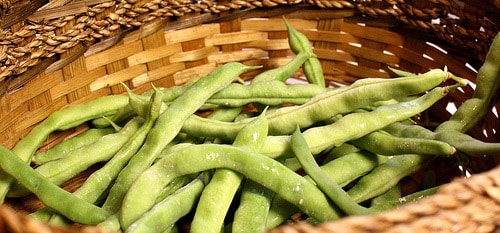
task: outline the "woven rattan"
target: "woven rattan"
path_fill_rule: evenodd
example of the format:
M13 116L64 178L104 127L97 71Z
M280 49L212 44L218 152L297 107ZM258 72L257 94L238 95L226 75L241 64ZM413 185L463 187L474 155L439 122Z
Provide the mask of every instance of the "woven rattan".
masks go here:
M181 84L194 77L206 74L218 65L231 61L263 65L267 69L286 63L292 54L286 41L286 30L281 17L285 16L313 42L314 51L322 62L328 85L349 84L360 78L373 77L392 77L387 67L392 66L412 72L423 72L429 69L446 67L453 73L474 82L476 71L481 65L490 44L500 27L500 2L496 0L385 0L359 1L349 0L285 1L262 0L236 1L198 1L124 0L118 1L92 0L78 1L52 0L17 1L1 0L0 11L0 145L11 148L37 124L55 110L111 94L125 93L119 82L124 82L138 94L151 88L150 83L167 87ZM316 227L302 223L276 229L276 232L320 232L441 231L439 227L466 232L496 232L499 227L498 210L499 202L498 157L472 157L467 159L472 177L468 179L456 179L437 194L416 204L407 205L396 210L370 217L354 217ZM50 228L29 220L24 215L44 206L32 197L19 200L8 200L0 212L1 228L16 232L41 232L45 229L63 233L68 229ZM448 106L458 106L472 95L473 87L467 86L462 91L452 93L425 113L425 122L441 122L449 118ZM488 142L500 142L499 121L496 111L500 106L498 99L483 122L468 133L474 137ZM55 133L48 138L41 150L52 147L56 143L85 131L88 127L83 125L75 129ZM440 182L445 184L461 173L441 160L436 166L441 171ZM85 173L64 185L69 190L73 190L85 179ZM418 183L421 173L411 178ZM92 228L76 228L87 231L99 230ZM18 226L35 226L35 228L24 228Z

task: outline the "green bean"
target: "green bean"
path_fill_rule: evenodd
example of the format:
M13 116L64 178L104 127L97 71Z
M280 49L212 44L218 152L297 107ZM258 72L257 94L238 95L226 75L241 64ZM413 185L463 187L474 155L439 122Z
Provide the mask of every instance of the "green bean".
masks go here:
M240 74L246 71L258 68L254 66L247 66L240 63L231 62L217 68L207 75L191 85L183 94L176 98L158 118L154 126L151 130L142 146L135 156L132 157L127 165L120 173L115 183L111 188L108 197L104 203L103 208L113 213L119 210L124 195L131 184L137 177L141 173L149 167L164 148L168 144L175 138L186 119L195 112L209 97L229 84Z
M40 165L50 161L56 160L61 158L65 156L68 152L76 149L93 143L103 136L115 132L114 128L109 127L103 128L95 129L97 128L92 128L78 135L65 140L59 143L52 148L42 152L35 154L32 160L36 165Z
M366 152L355 146L351 144L347 143L344 143L340 145L333 148L327 153L324 159L324 163L327 163L334 160L342 157L349 154L353 153L362 152Z
M498 33L492 42L483 64L478 71L476 81L476 87L471 97L462 103L448 120L440 124L435 131L437 132L455 130L453 131L465 132L469 131L474 126L478 124L485 116L498 93L500 86L500 33Z
M389 66L388 69L397 75L397 76L402 77L414 76L416 74L414 73L409 72L394 68Z
M251 103L259 103L265 105L298 104L303 104L316 95L330 90L330 88L321 87L316 85L306 84L286 84L280 81L275 80L271 81L251 83L250 85L245 85L234 83L215 94L206 102L209 103L221 106L230 106L228 107L244 106Z
M252 80L252 84L260 82L266 82L276 80L284 82L294 74L302 65L306 61L310 58L316 56L310 51L298 52L295 57L291 61L286 64L273 69L262 72L254 77Z
M407 154L411 153L416 154L424 154L440 156L448 156L455 153L456 149L447 143L442 141L429 139L415 138L403 138L394 136L382 131L374 131L374 132L349 142L360 148L382 155L392 155Z
M500 153L500 143L488 142L484 142L464 133L459 132L454 130L435 132L419 125L410 125L399 122L394 123L389 125L383 130L387 130L389 133L403 137L421 138L440 141L447 143L460 151L472 156L496 155Z
M324 164L320 167L332 180L336 182L339 186L344 187L353 181L361 177L366 174L372 170L376 167L384 163L389 160L389 157L385 156L378 155L367 151L360 151L356 152L350 153L328 162Z
M391 157L391 159L375 168L369 173L360 178L356 184L350 189L347 192L353 200L359 203L379 195L385 192L398 183L403 178L414 173L429 163L434 157L429 155L409 154Z
M344 187L350 183L368 173L376 167L389 160L388 156L377 155L367 151L359 151L349 151L345 154L321 165L320 168L324 172L335 182L340 186ZM267 226L266 229L274 228L286 219L300 211L297 207L293 206L281 198L275 196L272 201L271 207L268 214ZM309 178L306 174L305 179Z
M1 169L18 181L25 187L37 196L45 205L58 212L75 222L86 224L96 224L102 221L108 217L109 213L96 206L86 202L74 196L70 193L47 180L33 169L27 163L12 152L4 147L0 147L0 165Z
M297 54L303 52L313 52L312 45L309 40L305 35L298 31L289 24L285 17L283 17L284 22L287 29L288 35L288 40L290 47L293 52ZM315 84L321 86L325 86L325 80L321 64L317 57L311 57L304 63L303 68L306 77L310 83Z
M457 148L460 151L472 156L496 155L500 154L500 143L490 142L484 142L464 133L459 132L455 131L441 131L436 133L434 137L436 139L450 144Z
M298 213L301 211L296 205L294 205L277 195L275 195L271 202L271 205L269 209L265 229L268 230L273 229L280 225L292 216L293 214Z
M140 148L150 130L153 126L160 113L162 94L161 92L155 92L150 101L150 106L145 121L135 134L127 142L105 165L90 175L80 188L75 191L73 194L91 203L96 202L97 200L106 190L112 183L129 160Z
M298 127L291 137L291 146L293 151L307 174L314 180L316 184L341 210L350 215L364 215L373 213L368 209L359 205L333 180L324 172L319 167L310 151L307 142Z
M370 204L370 208L375 208L373 207L379 205L401 198L401 188L399 184L397 184L385 192L371 199Z
M136 179L125 196L121 210L122 225L127 226L152 207L160 190L174 178L181 175L194 173L220 167L232 169L255 181L280 195L288 201L298 206L307 214L324 221L336 219L338 215L322 192L313 184L275 160L258 153L249 152L248 150L230 145L208 144L188 146L177 153L165 156L144 172ZM281 177L277 179L272 177Z
M253 181L252 180L246 179L243 185L242 192L240 196L240 202L238 207L234 214L234 217L232 225L232 232L241 232L248 233L252 232L259 233L265 231L268 214L274 193L268 189Z
M212 178L202 193L191 224L190 228L192 232L212 232L216 233L222 230L223 224L231 203L243 179L243 175L232 170L223 168L217 168ZM242 129L235 139L232 145L251 151L257 152L260 148L268 132L268 124L267 120L264 116L265 110L260 117Z
M429 188L409 194L400 198L397 198L392 200L388 200L382 203L376 204L369 208L373 209L375 211L385 211L393 209L396 207L404 204L416 202L422 199L435 194L441 186L437 186L435 187Z
M32 129L31 132L18 142L11 151L24 161L29 162L36 151L51 133L58 130L65 130L72 128L90 120L111 114L127 104L128 100L127 97L119 95L115 95L111 96L105 96L89 102L65 108L52 113L43 121ZM8 191L13 181L13 179L0 171L0 202L3 202Z
M167 197L158 203L149 211L128 227L125 232L138 232L150 233L153 232L163 232L173 227L178 220L189 213L196 205L196 203L205 186L203 182L199 177Z
M354 110L371 104L378 101L392 99L398 96L403 96L412 95L427 91L438 85L448 77L447 73L440 70L432 70L424 74L418 76L372 81L367 81L363 84L357 84L347 88L336 89L323 93L317 95L304 104L299 106L287 107L282 108L271 114L267 115L269 122L269 134L274 135L287 134L292 133L297 125L303 128L309 127L317 122L327 120L338 114L348 113ZM232 140L242 127L250 121L246 120L234 123L215 121L199 117L193 116L188 118L182 128L182 132L195 135L219 137L228 140Z
M334 146L339 146L346 142L359 138L376 130L381 129L390 124L399 121L409 118L419 113L428 108L448 93L449 87L437 87L415 100L389 105L382 106L370 112L361 112L348 114L332 124L310 128L304 131L304 135L312 153L317 154L325 150ZM272 137L267 137L262 147L260 152L273 158L293 155L291 151L289 140L289 136L274 136Z
M110 160L127 142L138 130L145 120L141 118L136 118L131 121L120 131L116 133L106 135L94 143L87 146L76 149L70 152L66 157L46 163L34 169L37 172L51 182L59 186L76 175L84 171L94 164ZM21 197L29 194L29 191L19 184L14 184L7 194L10 197Z

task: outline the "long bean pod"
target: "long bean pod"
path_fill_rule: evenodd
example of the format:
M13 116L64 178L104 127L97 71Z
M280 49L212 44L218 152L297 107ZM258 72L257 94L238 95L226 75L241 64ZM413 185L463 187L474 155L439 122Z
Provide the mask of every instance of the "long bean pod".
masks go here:
M0 165L1 169L21 183L25 187L33 193L47 206L70 219L72 221L84 224L96 224L107 218L110 214L98 207L72 195L72 194L52 183L39 174L33 169L27 163L12 152L4 147L0 147Z
M476 87L471 97L462 103L448 120L440 124L435 131L438 132L453 130L452 131L466 132L476 125L482 120L490 108L492 102L498 94L498 90L500 89L500 33L498 33L492 42L483 64L478 71L476 81Z
M220 232L223 226L224 220L229 209L231 203L243 179L243 175L230 169L218 168L215 171L210 181L205 188L202 193L192 222L190 228L192 232L212 232L216 233ZM260 148L268 132L268 126L267 119L264 117L265 111L255 121L244 127L233 142L233 146L241 147L248 150L257 152Z
M306 141L299 128L291 135L291 145L292 149L305 171L315 182L318 187L341 209L346 213L350 215L362 215L371 214L370 210L357 204L343 189L322 170L320 168L310 151Z
M66 157L46 163L35 168L37 172L51 182L59 186L76 175L79 174L93 165L100 162L104 162L110 160L133 136L144 122L144 119L140 118L136 118L128 122L126 126L116 133L103 136L97 141L92 144L71 151ZM10 197L18 197L28 195L29 191L19 184L14 184L7 194Z
M348 88L336 89L323 93L317 95L301 106L284 107L268 115L269 125L269 133L272 135L291 134L298 124L302 129L308 127L318 122L326 120L338 114L348 113L358 108L368 106L375 102L391 99L400 96L405 96L417 94L427 91L435 87L447 79L448 74L441 70L432 70L424 74L418 76L372 81L367 81L363 84L354 84ZM232 140L245 124L252 120L250 119L232 123L215 121L199 117L193 116L188 118L182 128L182 132L195 135L219 137L228 140Z
M183 174L188 174L221 167L232 169L270 189L291 203L295 204L306 213L320 220L332 220L339 217L337 213L332 207L323 193L313 184L275 160L258 153L252 153L247 150L233 146L212 144L204 144L187 147L176 153L164 157L140 175L130 188L126 195L122 206L121 217L126 226L134 221L153 206L159 192L166 185L174 178ZM286 177L286 179L275 179L271 177Z
M141 233L164 232L172 228L179 219L187 214L195 207L199 197L201 194L205 186L203 182L199 177L167 197L158 203L149 211L142 216L127 228L126 233Z
M157 119L154 126L149 133L143 145L134 157L132 157L126 167L120 173L115 184L111 188L108 197L103 205L103 208L113 213L119 210L121 203L126 191L134 180L145 170L149 167L164 148L168 144L174 139L180 130L185 120L191 115L212 95L231 83L237 76L246 71L258 68L254 66L247 66L240 63L232 62L219 67L206 76L198 80L189 87L181 96L177 97Z
M257 233L264 232L266 228L268 213L272 202L272 198L275 196L274 192L251 180L245 179L240 197L240 202L235 212L231 228L233 232L249 233L253 232Z
M291 49L294 53L298 54L302 52L313 52L312 45L307 37L302 33L298 31L287 21L285 17L283 17L284 22L287 29L288 37L288 41ZM304 62L303 66L303 70L306 77L310 83L315 84L321 86L325 86L325 80L321 64L317 57L312 57Z
M382 131L376 131L350 142L350 143L358 147L372 152L377 154L386 155L392 155L407 154L411 153L416 154L424 154L440 156L448 156L453 154L457 151L454 147L447 143L439 140L416 138L406 138L394 136Z
M273 69L262 72L254 77L252 80L252 84L259 82L264 82L276 80L284 82L289 78L310 58L316 56L310 51L298 52L295 57L291 61L286 64Z
M348 114L332 124L310 128L303 132L304 135L312 153L317 154L333 146L338 146L346 142L359 138L376 130L382 129L389 124L409 118L423 111L431 106L443 97L448 93L448 87L437 87L415 100L388 105L381 106L370 112L361 112ZM290 146L289 140L289 136L271 136L266 138L260 152L273 158L284 156L293 156Z
M103 136L115 132L114 128L108 127L104 128L93 128L89 129L81 134L63 141L54 146L54 147L42 152L35 154L32 160L36 165L40 165L47 162L59 159L65 156L68 152L76 149L93 143L100 139Z
M370 173L360 178L356 184L350 189L347 192L351 198L357 202L361 202L377 196L385 192L397 184L402 178L412 174L428 164L434 157L430 155L407 154L392 157L391 159L372 170Z
M115 112L122 107L128 105L128 98L120 95L114 95L112 96L105 96L89 102L62 109L52 113L43 121L32 129L29 134L19 141L12 150L14 154L18 155L23 160L27 162L31 161L32 157L41 144L42 144L51 133L58 130L65 130L79 125L87 121L111 114ZM1 171L0 172L0 202L3 202L8 191L13 181L13 179Z

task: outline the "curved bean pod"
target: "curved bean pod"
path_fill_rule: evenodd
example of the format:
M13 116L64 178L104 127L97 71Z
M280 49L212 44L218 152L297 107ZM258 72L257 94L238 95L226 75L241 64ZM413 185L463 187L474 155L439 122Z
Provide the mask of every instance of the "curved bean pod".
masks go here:
M449 119L438 126L435 131L437 132L455 130L453 131L466 132L482 120L490 108L493 101L498 94L500 87L500 33L498 33L492 42L483 64L477 72L476 87L471 98L468 99L461 104Z
M125 232L128 233L138 233L165 232L175 225L176 222L182 217L186 215L195 207L199 197L201 194L205 185L201 179L197 178L188 184L167 197L158 203L149 211L128 227Z
M153 163L156 158L161 152L176 136L180 130L185 120L195 112L203 105L208 98L231 83L237 76L246 71L259 68L255 66L247 66L240 63L231 62L217 68L205 77L199 79L188 88L181 96L177 97L157 119L154 126L149 133L143 145L134 157L132 157L126 167L120 173L115 183L111 188L108 197L104 203L103 208L113 213L119 210L124 196L129 187L136 178Z
M374 131L374 132L349 142L358 147L372 152L377 154L390 156L404 154L423 154L441 156L448 156L453 154L457 151L454 147L444 141L418 138L406 138L394 136L382 131Z
M56 160L61 158L65 156L68 152L87 145L91 144L95 142L103 136L115 132L114 128L108 127L106 128L92 128L76 136L63 141L46 151L38 153L33 156L32 160L36 165L40 165L50 161Z
M500 143L484 142L464 133L453 130L447 131L443 130L439 132L434 132L426 128L419 125L411 125L398 122L389 125L383 129L390 133L401 137L412 138L421 138L440 141L447 143L455 148L459 151L463 152L471 156L495 155L500 154Z
M388 105L381 106L370 112L359 112L346 115L338 120L334 123L327 125L315 127L305 130L303 133L312 153L317 154L331 147L340 145L344 143L361 137L372 132L383 128L392 123L404 120L413 116L423 111L431 106L443 97L448 93L448 87L436 87L424 95L414 100ZM260 152L273 158L284 156L292 156L289 140L290 136L271 136L266 138Z
M152 207L161 189L176 177L185 174L190 174L215 168L226 168L234 170L253 180L275 192L286 200L296 205L306 213L318 219L326 221L338 218L338 214L330 205L323 193L313 184L275 160L258 153L253 153L241 148L225 145L205 144L187 147L176 153L164 157L140 175L130 188L125 197L121 210L121 218L125 226L129 225ZM281 177L284 179L271 179L271 177Z
M243 185L242 192L240 196L240 202L237 209L234 214L234 218L232 224L232 232L251 233L251 232L260 233L265 231L268 214L274 193L270 190L251 180L246 179Z
M264 82L276 80L284 82L289 78L310 58L316 56L310 51L298 52L295 57L291 61L286 64L273 69L268 70L261 73L255 76L252 80L252 84L260 82Z
M11 151L18 156L24 161L29 162L36 151L52 132L59 130L64 130L75 127L87 121L111 114L128 104L128 99L126 96L116 95L105 96L89 102L65 108L52 113L43 121L32 129L29 134L19 141ZM8 191L13 181L13 179L6 175L0 170L0 202L3 202Z
M307 174L314 180L316 184L341 210L350 215L365 215L373 213L368 209L359 205L333 180L324 172L319 167L310 151L306 141L299 128L291 135L291 148Z
M70 193L47 180L32 168L27 163L12 152L4 147L0 147L0 166L2 170L18 181L25 187L33 193L47 206L70 219L72 221L84 224L96 224L103 221L105 219L111 214L94 205L84 201L74 196Z
M135 118L128 123L123 129L116 133L103 136L103 137L94 143L84 147L71 151L66 157L46 163L35 168L35 170L49 181L57 185L60 185L80 173L87 169L94 164L110 160L133 136L144 122L144 119L140 118ZM29 191L19 184L14 184L7 194L10 197L21 197L29 194Z
M308 127L317 122L326 120L338 114L347 113L364 106L368 106L372 103L384 100L392 99L399 96L406 96L421 93L429 90L435 87L444 81L448 76L446 72L439 70L432 70L424 74L416 76L373 81L374 80L365 81L365 84L352 85L352 87L346 88L336 89L323 93L317 95L301 106L284 107L266 116L269 121L269 134L273 135L288 134L292 133L298 124L302 129ZM194 116L188 118L182 128L182 132L195 135L219 137L228 140L232 140L245 124L249 123L250 119L232 123L216 121ZM363 98L359 98L362 94Z
M428 164L435 157L427 155L408 154L391 157L391 159L372 170L371 172L360 178L360 180L350 189L347 192L352 199L358 203L377 196L385 192L397 184L402 178L412 174Z
M308 52L312 53L313 51L312 45L309 40L305 35L298 31L289 24L285 17L283 17L284 22L287 29L288 35L288 40L290 47L293 52L297 54L303 52ZM317 57L311 57L304 63L303 67L304 73L309 82L321 86L325 86L325 80L321 64Z
M210 181L201 194L190 228L191 232L212 232L217 233L221 231L227 212L243 178L242 174L229 169L219 168L215 171ZM265 111L256 120L244 127L234 140L233 145L251 151L258 151L267 135L268 129L267 119L264 117Z

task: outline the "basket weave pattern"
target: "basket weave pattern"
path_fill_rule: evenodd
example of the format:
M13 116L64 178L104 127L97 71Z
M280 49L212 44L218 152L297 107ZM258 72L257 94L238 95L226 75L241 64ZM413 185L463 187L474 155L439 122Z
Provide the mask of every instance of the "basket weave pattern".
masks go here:
M11 149L18 140L53 111L111 94L120 94L126 92L119 82L124 82L137 93L150 89L150 83L167 87L181 84L193 77L204 75L220 64L235 61L272 68L286 63L292 54L287 44L285 27L280 16L285 16L313 42L315 52L321 60L328 85L349 84L361 78L372 77L391 77L386 66L393 66L413 72L423 72L429 69L446 67L454 74L475 82L475 72L479 67L500 24L500 3L496 0L483 1L480 5L474 0L461 2L450 0L339 1L335 0L299 1L140 1L106 1L102 0L76 1L15 1L1 0L0 12L0 144ZM469 179L456 180L430 199L379 215L368 217L354 217L316 227L303 224L294 224L275 230L279 232L321 232L334 230L344 232L371 232L383 230L401 232L407 229L426 229L431 231L452 226L472 232L495 232L499 226L499 169L492 169L500 163L497 157L469 158L473 173L480 173ZM473 89L468 85L460 92L453 93L428 111L425 117L433 122L441 122L449 118L450 114L445 107L451 104L457 106L472 95ZM498 115L491 111L482 123L468 133L482 141L500 142ZM88 127L83 125L75 129L56 133L49 137L41 149L46 149L63 140L85 131ZM24 215L41 207L40 203L30 200L26 204L6 203ZM7 210L0 215L14 218L14 224L7 222L5 226L14 226L28 220L22 216L13 216L11 211ZM66 184L68 191L78 187L80 177ZM500 110L500 102L496 101L493 107ZM458 175L450 172L451 177Z

